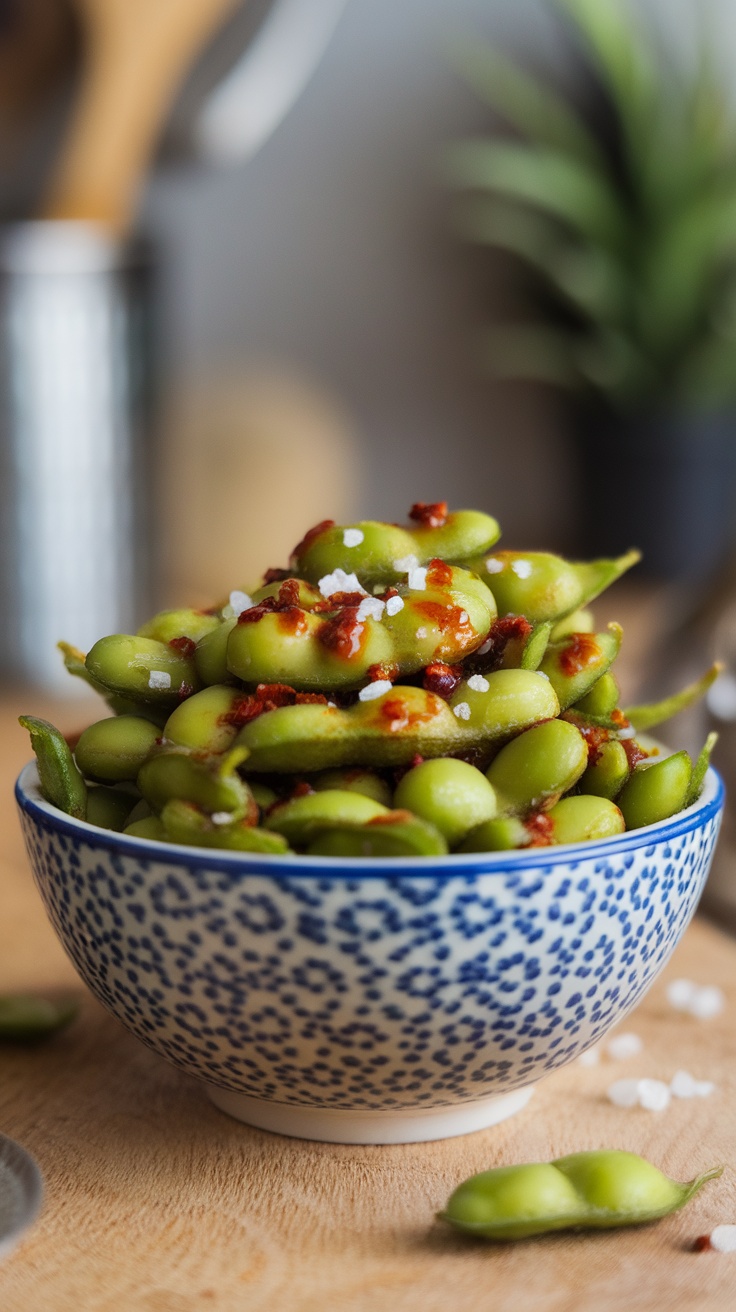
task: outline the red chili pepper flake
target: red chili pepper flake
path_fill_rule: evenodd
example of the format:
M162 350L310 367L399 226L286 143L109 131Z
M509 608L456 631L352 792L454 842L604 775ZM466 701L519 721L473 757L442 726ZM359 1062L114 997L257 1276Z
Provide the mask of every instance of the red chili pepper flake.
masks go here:
M290 607L277 613L277 624L280 630L285 633L293 636L302 635L308 631L308 623L305 611L298 607Z
M426 528L438 528L444 526L448 517L448 504L444 502L430 503L418 502L413 504L409 512L409 519Z
M630 770L632 770L642 761L649 758L650 753L639 746L635 739L621 740L626 755Z
M366 823L369 826L391 825L410 822L414 819L413 814L407 810L398 809L389 812L388 814L380 814L369 819Z
M517 642L521 647L525 644L532 631L532 624L523 616L507 616L494 619L484 642L479 645L483 650L476 650L469 657L468 664L472 666L473 671L486 674L500 668L508 643Z
M384 602L392 598L400 595L397 588L393 586L388 586L384 592L376 595Z
M300 780L295 785L290 795L291 800L301 797L313 794L316 790L305 780Z
M266 712L286 706L302 704L327 704L327 699L323 694L298 692L286 684L259 684L254 693L240 696L229 712L220 717L220 722L239 728Z
M398 664L390 662L380 662L370 665L367 672L369 681L373 682L381 680L387 680L393 683L399 677L400 669Z
M567 639L564 646L558 655L558 664L562 673L568 677L572 677L600 660L602 655L600 647L594 634L584 633L572 633Z
M459 606L429 601L412 601L411 605L416 613L436 625L442 635L449 635L452 646L467 647L477 642L477 634L470 621L468 612Z
M693 1251L697 1252L708 1251L713 1251L713 1247L711 1243L710 1235L704 1234L696 1238L693 1244Z
M333 612L345 607L358 607L365 598L365 594L359 592L343 593L334 593L328 598L322 601L317 602L310 608L313 613L325 613Z
M366 635L366 625L357 619L357 607L346 607L333 619L324 621L317 632L319 643L345 661L351 660L360 654Z
M573 712L566 712L560 717L573 724L579 731L587 743L589 764L593 764L598 759L602 746L612 738L612 731L606 727L593 724L579 717Z
M177 691L177 695L180 700L184 700L193 694L194 690L193 685L183 681L180 685Z
M320 522L308 530L302 539L295 547L290 557L291 560L296 562L301 556L305 554L318 538L324 533L335 526L335 521L331 519L327 519Z
M554 831L554 823L550 816L539 811L526 818L523 822L524 826L531 838L530 846L535 847L549 846L553 843Z
M463 677L463 668L459 665L451 665L437 661L429 664L425 669L423 675L423 686L426 690L434 693L447 700L457 688Z
M447 589L452 585L453 577L453 571L452 567L440 558L433 558L429 563L427 569L426 582L428 587L432 588L436 588L440 590Z
M263 599L256 605L243 611L238 618L238 624L257 623L266 615L275 613L282 614L292 612L292 616L286 626L291 631L298 631L307 625L306 619L300 620L305 614L304 610L299 606L299 580L291 577L282 582L276 597L270 596Z
M186 636L180 636L169 640L168 645L174 650L189 658L193 656L196 649L196 643L190 638Z
M266 570L263 579L264 585L269 585L275 582L280 582L290 577L290 573L288 569L278 568L274 567Z

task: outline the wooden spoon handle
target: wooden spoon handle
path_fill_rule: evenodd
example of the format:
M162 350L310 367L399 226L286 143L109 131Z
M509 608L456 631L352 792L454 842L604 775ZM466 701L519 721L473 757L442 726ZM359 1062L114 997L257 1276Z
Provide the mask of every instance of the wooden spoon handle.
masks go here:
M88 31L87 67L64 149L53 176L42 218L61 220L70 219L99 222L120 237L132 221L141 182L163 120L181 80L197 53L225 17L235 8L238 0L78 0Z

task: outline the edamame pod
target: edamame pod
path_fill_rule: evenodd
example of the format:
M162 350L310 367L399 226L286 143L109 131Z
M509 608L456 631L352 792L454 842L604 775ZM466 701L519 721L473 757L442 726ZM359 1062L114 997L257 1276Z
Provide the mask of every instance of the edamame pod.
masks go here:
M166 831L159 817L154 814L146 817L130 822L123 831L124 835L148 840L152 839L161 842L167 841Z
M392 583L406 575L412 566L423 566L436 557L453 564L462 564L491 547L500 537L500 526L490 515L475 511L447 512L434 516L435 524L429 516L421 526L404 528L374 521L363 521L351 526L337 526L329 520L309 531L292 555L290 564L301 577L313 583L337 569L356 574L365 588L382 583Z
M46 800L64 812L78 819L85 819L87 803L87 788L64 736L49 722L32 716L21 715L18 722L30 733L31 745L36 756L41 791Z
M230 618L219 623L218 627L207 634L197 643L194 655L194 662L199 682L204 685L222 685L233 681L227 662L227 649L229 636L237 624L237 618Z
M390 809L392 802L392 791L387 782L373 771L359 767L354 767L326 771L310 777L310 783L315 790L320 791L327 789L357 792L371 798ZM253 790L255 796L255 787L252 783Z
M130 715L123 715L96 722L86 728L80 736L75 749L75 758L80 769L87 778L98 782L109 783L135 780L141 766L158 740L160 732L157 726L144 718Z
M307 848L307 855L339 857L386 857L390 856L407 857L446 855L448 850L446 839L432 824L403 810L396 810L355 827L332 827L323 831Z
M379 817L385 817L390 811L380 803L362 794L341 790L324 790L289 799L271 809L264 823L266 828L283 835L292 846L304 846L326 828L349 825L360 825Z
M164 737L167 741L206 753L222 753L231 746L240 730L234 713L243 696L241 691L231 686L219 684L213 684L196 693L179 704L167 719L164 730Z
M182 653L168 644L135 635L118 634L105 637L96 643L86 657L86 667L96 682L115 693L157 705L171 705L199 688L199 680L192 657Z
M549 809L577 782L588 764L588 749L584 738L575 726L561 719L551 719L518 735L501 749L486 772L486 777L496 792L499 812L506 815L523 815L532 810Z
M721 1175L723 1167L714 1168L686 1183L675 1182L641 1157L623 1150L581 1152L546 1163L499 1167L473 1176L454 1191L441 1218L467 1233L494 1240L515 1240L564 1229L603 1229L642 1224L669 1215L684 1206L706 1182Z
M93 678L85 665L85 653L65 642L61 641L56 644L62 654L66 670L73 676L81 679L90 687L101 696L110 709L117 715L126 714L138 715L151 720L161 728L167 717L157 708L136 700L113 693Z
M166 644L184 639L196 643L207 634L217 628L221 622L219 616L208 611L192 609L171 609L160 612L145 623L138 631L138 636L154 639Z
M575 632L587 632L591 633L595 631L595 617L590 609L584 608L572 612L560 620L553 624L550 640L555 642L568 635Z
M627 829L637 829L668 818L683 808L687 800L692 778L692 762L687 752L681 751L653 764L643 762L636 767L618 797L618 804L623 814Z
M34 1043L46 1038L68 1025L78 1014L78 1003L70 998L57 1001L33 995L0 995L0 1042Z
M131 794L111 787L99 786L88 788L86 821L90 824L116 832L121 832L129 822L132 811L136 805L136 798Z
M551 841L558 845L598 840L622 833L626 827L621 809L607 798L582 794L563 798L546 814L551 824Z
M615 799L628 779L630 771L629 762L623 743L615 739L609 739L600 746L595 757L590 763L581 777L578 786L581 793L607 798L611 801Z
M219 823L215 817L208 815L193 803L174 797L162 809L160 820L167 841L183 845L280 855L289 851L288 843L282 835L261 828L257 828L241 820L230 823Z
M230 752L225 758L215 757L203 758L184 749L165 745L150 755L139 771L137 782L141 793L156 814L160 815L166 803L175 798L196 804L211 815L228 816L232 822L244 819L255 826L258 819L258 808L248 787L235 771L236 764L245 757L245 753Z
M440 758L426 761L409 770L403 777L397 787L394 800L396 807L404 809L429 822L442 834L451 848L457 845L469 831L496 814L497 804L494 789L480 770L462 761L450 758Z
M550 621L558 622L566 615L588 604L640 559L640 552L631 551L616 559L574 564L550 553L498 551L487 557L475 559L470 564L494 594L500 615L523 615L534 624Z
M463 840L457 849L459 853L503 851L527 847L533 842L533 835L519 818L512 816L500 816L484 822L472 830Z
M691 781L686 799L685 806L691 805L699 798L703 788L712 752L718 740L718 733L710 732L693 768Z
M609 720L612 713L617 707L620 693L617 681L610 670L603 673L593 685L589 692L574 704L573 708L575 712L598 721Z
M617 656L621 644L622 630L618 624L611 623L605 632L593 634L571 634L554 644L550 643L539 668L549 679L557 695L562 712L582 699L607 670Z
M626 709L624 714L634 728L645 731L670 719L699 700L720 675L724 667L722 662L715 662L703 676L675 694L655 703L633 706Z
M558 702L550 682L538 673L518 670L500 670L482 679L480 688L477 680L463 681L448 703L437 695L415 687L399 686L371 701L361 702L346 710L324 705L296 705L273 710L246 724L235 743L249 750L248 767L249 773L309 771L351 765L380 767L409 764L418 753L426 758L477 751L482 755L490 751L491 745L558 713Z

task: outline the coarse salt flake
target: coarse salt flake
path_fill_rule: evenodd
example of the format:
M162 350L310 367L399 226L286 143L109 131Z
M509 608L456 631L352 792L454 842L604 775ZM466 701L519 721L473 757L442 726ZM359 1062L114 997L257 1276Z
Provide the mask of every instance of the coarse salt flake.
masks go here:
M670 1082L670 1090L673 1096L682 1099L697 1097L707 1097L714 1092L715 1086L712 1082L698 1080L685 1070L678 1070Z
M229 596L229 605L232 611L233 617L238 617L245 611L249 609L253 606L253 602L250 596L241 590L232 590Z
M148 686L150 689L161 690L169 689L171 686L171 674L165 671L151 670L149 673Z
M600 1048L596 1045L587 1050L578 1057L578 1064L584 1067L592 1067L597 1066L600 1062Z
M485 559L485 563L486 571L490 574L496 574L502 572L505 567L505 562L497 559L496 557L491 556Z
M643 1050L643 1043L639 1036L633 1033L622 1033L612 1037L607 1043L606 1048L607 1055L614 1060L626 1060L638 1055Z
M489 638L477 649L477 655L484 655L488 653L492 649L493 645L493 639Z
M364 535L363 531L357 528L346 528L343 533L343 544L349 548L355 547L361 544L364 540Z
M638 1102L641 1107L653 1111L663 1111L669 1106L671 1096L669 1086L661 1080L645 1078L638 1081Z
M692 999L688 1008L690 1014L698 1019L705 1020L711 1019L720 1014L725 1005L725 998L721 990L714 986L706 986L697 989L695 995Z
M372 682L359 691L359 700L363 702L371 701L380 697L391 690L393 686L390 680L384 679L380 679Z
M455 716L458 718L466 721L470 719L471 713L471 708L467 702L464 701L459 703L453 708Z
M545 672L541 670L537 670L536 673L541 677L542 677L548 681L550 681L550 676Z
M736 1225L732 1224L724 1224L714 1228L710 1235L710 1242L711 1248L718 1252L727 1253L736 1252Z
M399 613L404 607L404 600L399 596L391 596L385 604L387 616L393 616Z
M481 692L488 692L490 685L488 681L483 675L475 674L470 677L467 682L467 686L474 691Z
M213 824L218 825L228 825L233 819L233 814L226 811L217 811L219 812L212 813L210 818Z
M615 1106L623 1108L632 1108L638 1105L639 1099L639 1081L634 1079L623 1079L616 1082L609 1087L607 1091L608 1098Z
M697 991L697 987L692 981L685 979L675 979L668 984L666 992L667 999L671 1006L678 1010L689 1010L689 1006Z
M407 583L410 590L426 590L427 568L418 566L408 571Z
M380 621L382 618L385 607L385 603L377 597L366 597L360 604L357 609L356 618L360 623L369 618Z
M618 731L616 736L619 741L624 741L633 739L636 735L637 731L634 727L627 727Z
M416 555L413 554L397 559L393 562L395 570L399 573L409 573L419 566L419 559Z
M531 562L524 560L517 560L512 563L511 568L514 573L521 579L525 579L530 577L532 573L532 566Z
M318 582L319 591L323 597L328 598L334 594L343 592L347 593L358 592L366 595L365 590L360 583L355 573L347 573L338 567L330 574L323 576Z

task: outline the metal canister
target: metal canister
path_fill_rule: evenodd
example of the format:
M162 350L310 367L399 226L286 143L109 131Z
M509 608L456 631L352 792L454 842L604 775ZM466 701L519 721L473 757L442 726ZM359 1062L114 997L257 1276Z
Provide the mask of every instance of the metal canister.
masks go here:
M55 644L61 638L85 650L103 634L130 631L155 597L149 513L151 393L150 256L143 248L122 247L103 231L89 224L32 222L9 226L0 233L0 666L3 675L59 692L71 686Z

